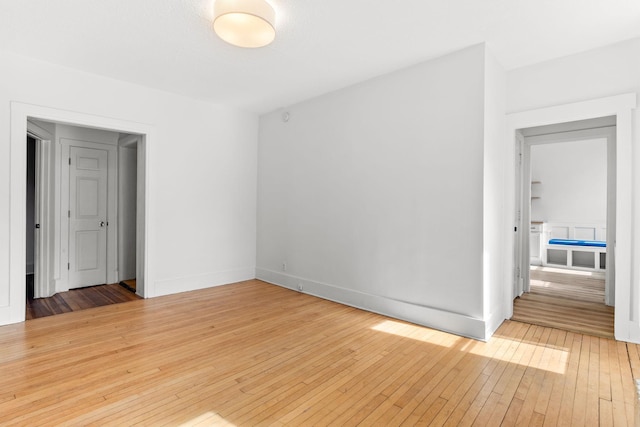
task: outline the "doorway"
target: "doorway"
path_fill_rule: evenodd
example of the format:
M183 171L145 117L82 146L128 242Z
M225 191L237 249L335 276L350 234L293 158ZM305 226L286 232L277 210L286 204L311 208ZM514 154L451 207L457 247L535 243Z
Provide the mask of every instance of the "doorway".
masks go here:
M152 234L153 225L150 221L151 213L148 163L155 130L153 126L140 123L72 111L11 101L10 152L9 221L9 279L0 298L0 325L25 321L26 307L25 279L26 275L26 223L26 159L25 138L28 121L33 119L87 128L107 130L139 136L138 153L136 231L136 264L137 294L144 298L155 296L153 276L150 266L155 252L153 245L149 244L148 240ZM55 181L58 186L60 181Z
M507 131L510 141L517 137L519 129L610 116L616 116L616 167L615 262L615 317L614 332L616 340L640 342L640 322L636 311L640 303L640 296L632 276L632 242L634 241L632 208L633 204L632 190L633 186L633 118L637 104L637 97L635 93L628 93L613 96L507 114ZM507 286L504 293L505 319L511 318L513 314L513 299L520 294L521 285L516 279L516 273L519 265L517 258L521 247L518 238L521 231L521 220L516 217L511 232L507 235L505 251L506 263L505 274ZM510 216L517 212L516 194L517 190L516 179L515 175L507 176L505 188L506 194L505 214ZM512 151L516 144L511 144L506 148L512 154L511 159L512 171L516 170L517 154Z
M40 226L36 218L36 187L37 174L36 167L36 150L37 140L33 136L28 134L26 139L27 161L26 172L27 170L26 181L27 185L26 192L26 271L26 291L28 300L34 298L35 255L36 253L35 247L39 244L36 241L39 237L36 232Z
M521 232L516 234L516 298L514 302L512 319L594 335L614 337L615 265L616 207L616 116L528 128L518 130L517 149L519 166L516 172L518 190L517 215Z
M88 296L74 297L81 294L68 290L108 284L117 284L122 280L136 280L138 236L143 234L137 232L138 178L138 148L143 136L39 120L28 119L28 132L35 137L36 155L32 154L33 137L27 144L27 232L27 273L29 269L30 253L38 261L33 276L27 276L27 282L34 283L34 296L27 292L27 311L31 308L47 315L74 310L73 307L90 307L129 300L120 296L118 290L106 291L87 290ZM75 303L91 300L88 304ZM38 217L36 222L29 217ZM36 316L33 312L27 318ZM41 179L31 179L35 175ZM39 240L46 244L38 245Z

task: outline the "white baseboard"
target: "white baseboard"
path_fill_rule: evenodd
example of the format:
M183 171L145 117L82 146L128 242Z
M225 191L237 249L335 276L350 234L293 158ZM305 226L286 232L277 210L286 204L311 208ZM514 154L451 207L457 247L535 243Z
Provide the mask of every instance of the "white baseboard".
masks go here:
M252 266L247 268L207 273L203 274L156 281L155 284L152 297L167 295L213 287L253 279L255 278L255 271Z
M502 324L505 320L506 316L499 311L495 312L491 314L486 322L485 340L488 340L496 331Z
M487 340L490 336L485 321L467 316L413 303L365 293L332 285L316 282L302 278L266 269L256 268L256 278L279 286L298 291L298 286L301 285L304 293L350 306L436 329L479 340Z

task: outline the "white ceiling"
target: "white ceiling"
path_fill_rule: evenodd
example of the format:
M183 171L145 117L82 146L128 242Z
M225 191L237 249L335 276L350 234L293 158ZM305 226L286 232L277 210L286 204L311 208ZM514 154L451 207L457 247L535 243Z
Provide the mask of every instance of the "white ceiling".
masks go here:
M62 65L260 113L266 112L382 74L427 60L484 41L507 70L640 36L640 0L269 0L277 12L277 34L275 42L266 48L246 50L226 45L212 31L213 0L0 0L0 48Z

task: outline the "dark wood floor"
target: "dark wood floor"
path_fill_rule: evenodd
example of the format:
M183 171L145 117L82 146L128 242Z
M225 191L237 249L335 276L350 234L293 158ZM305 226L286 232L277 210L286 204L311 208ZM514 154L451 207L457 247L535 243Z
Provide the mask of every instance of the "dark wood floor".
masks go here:
M108 284L76 289L59 293L51 297L34 299L28 294L26 312L26 320L28 320L97 307L141 299L138 295L118 284Z
M610 338L614 336L614 308L604 304L604 278L589 276L568 270L544 269L531 269L531 284L530 291L514 301L514 309L513 320L575 332Z
M130 279L128 280L124 280L120 282L120 285L135 293L136 291L136 279Z

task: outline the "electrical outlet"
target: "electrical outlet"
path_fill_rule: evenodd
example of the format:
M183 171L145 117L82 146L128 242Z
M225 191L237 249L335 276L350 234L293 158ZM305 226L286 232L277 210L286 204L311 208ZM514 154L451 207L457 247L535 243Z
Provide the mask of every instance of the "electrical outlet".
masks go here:
M287 266L286 262L283 262L282 265L282 271L286 271L287 270Z

